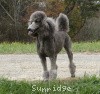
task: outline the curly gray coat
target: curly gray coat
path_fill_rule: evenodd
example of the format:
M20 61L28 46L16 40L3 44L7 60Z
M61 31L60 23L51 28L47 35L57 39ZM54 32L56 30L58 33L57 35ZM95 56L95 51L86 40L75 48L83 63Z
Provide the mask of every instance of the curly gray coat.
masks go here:
M56 20L56 22L54 19L47 17L47 15L42 11L37 11L33 13L30 17L28 25L29 25L28 28L28 35L32 36L37 38L37 51L42 63L44 72L43 75L44 80L55 79L57 76L57 67L56 63L57 55L61 50L64 47L68 55L69 60L70 62L69 67L71 75L71 77L75 77L75 68L76 68L73 62L73 55L71 49L71 40L67 32L69 31L69 22L68 18L65 14L61 13L59 15ZM51 69L49 72L47 68L46 57L49 57L51 62Z

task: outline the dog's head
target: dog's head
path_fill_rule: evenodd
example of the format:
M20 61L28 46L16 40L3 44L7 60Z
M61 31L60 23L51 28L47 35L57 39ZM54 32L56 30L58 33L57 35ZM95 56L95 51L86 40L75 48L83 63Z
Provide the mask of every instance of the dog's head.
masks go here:
M37 34L40 32L38 32L41 27L42 27L43 23L47 17L45 13L42 11L37 11L33 13L32 14L30 17L28 25L28 35L33 36L39 35Z

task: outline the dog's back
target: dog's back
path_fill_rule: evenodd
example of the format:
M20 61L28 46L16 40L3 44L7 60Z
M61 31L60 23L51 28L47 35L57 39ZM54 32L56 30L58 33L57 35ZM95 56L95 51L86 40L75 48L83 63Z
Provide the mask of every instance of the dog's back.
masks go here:
M69 42L70 38L68 34L69 30L69 22L68 18L65 14L61 13L60 13L56 20L55 24L56 28L56 32L54 33L55 43L55 47L56 53L59 53L61 50L63 46L64 48L65 42L65 40L68 40Z
M48 25L49 31L48 30L49 34L48 39L43 40L45 41L44 44L44 49L46 52L46 54L50 53L48 54L52 53L51 54L55 53L55 54L59 53L64 46L65 42L65 40L69 40L70 39L67 33L69 30L69 21L66 15L61 13L60 13L56 20L55 20L51 18L47 17L46 21Z

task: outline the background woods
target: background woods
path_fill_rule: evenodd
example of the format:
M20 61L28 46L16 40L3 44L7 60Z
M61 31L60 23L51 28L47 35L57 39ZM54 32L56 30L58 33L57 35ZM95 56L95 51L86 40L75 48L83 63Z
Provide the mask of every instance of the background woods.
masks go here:
M99 0L0 0L0 42L8 41L11 42L17 41L24 42L32 42L33 40L32 38L28 37L27 32L27 23L30 16L32 12L36 11L37 10L42 10L46 12L48 16L52 17L56 19L60 12L67 14L70 20L70 31L69 33L73 40L76 41L87 41L100 40L100 12L99 7L100 9L100 4Z

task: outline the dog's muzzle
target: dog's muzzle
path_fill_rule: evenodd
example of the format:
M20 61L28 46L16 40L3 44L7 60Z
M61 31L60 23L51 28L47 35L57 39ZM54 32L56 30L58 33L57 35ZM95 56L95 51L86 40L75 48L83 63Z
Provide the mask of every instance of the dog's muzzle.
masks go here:
M28 30L28 34L30 37L33 33L33 30L29 29Z

